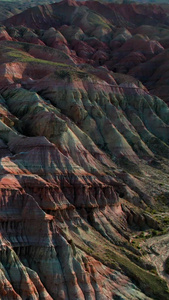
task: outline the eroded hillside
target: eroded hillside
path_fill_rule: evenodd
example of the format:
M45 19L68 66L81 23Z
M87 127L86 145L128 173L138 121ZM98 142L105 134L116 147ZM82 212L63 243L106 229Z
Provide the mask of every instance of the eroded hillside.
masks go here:
M155 235L157 239L168 232L169 159L169 116L167 80L163 82L164 88L160 89L163 77L167 79L168 23L168 10L158 6L104 4L91 2L64 1L59 3L35 7L4 21L0 29L0 210L1 242L0 248L1 278L0 293L2 299L53 299L57 300L132 299L169 299L167 275L164 271L165 256L162 251L158 261L159 248L147 239Z

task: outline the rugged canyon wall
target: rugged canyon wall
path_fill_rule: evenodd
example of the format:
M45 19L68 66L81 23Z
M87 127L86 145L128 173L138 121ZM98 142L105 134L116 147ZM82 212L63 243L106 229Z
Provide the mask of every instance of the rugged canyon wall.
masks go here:
M127 11L125 6L90 2L63 1L59 3L32 8L5 21L0 30L0 226L1 230L0 259L1 266L0 281L0 299L55 299L59 300L130 299L169 299L169 294L166 282L162 279L139 245L133 242L133 236L145 232L159 232L163 230L163 223L153 216L152 210L158 206L157 199L160 194L167 195L168 191L167 179L169 150L169 108L167 104L167 94L158 93L158 82L155 78L159 61L158 75L166 67L167 40L163 43L167 35L168 13L159 7L129 5ZM154 40L152 28L156 31L159 38ZM163 15L163 23L158 25ZM164 27L162 36L160 26ZM146 22L142 27L143 18ZM156 85L151 81L153 77Z

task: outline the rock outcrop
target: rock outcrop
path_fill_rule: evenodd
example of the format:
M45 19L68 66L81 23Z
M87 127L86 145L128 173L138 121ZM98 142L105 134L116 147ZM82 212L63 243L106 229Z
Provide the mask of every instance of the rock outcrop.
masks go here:
M63 1L59 3L34 7L5 21L0 30L0 229L1 236L0 241L0 299L82 300L134 299L169 299L169 294L166 283L156 274L156 270L144 257L139 247L132 242L133 236L143 231L160 231L162 224L149 213L155 205L158 194L168 192L167 180L169 149L169 108L165 102L166 96L157 92L161 76L168 77L162 71L167 69L166 59L167 55L166 44L161 42L168 32L166 27L161 38L158 30L159 39L155 39L152 29L163 18L162 25L168 25L168 13L159 7L135 5L127 5L128 13L124 5L96 3L92 1L83 2Z

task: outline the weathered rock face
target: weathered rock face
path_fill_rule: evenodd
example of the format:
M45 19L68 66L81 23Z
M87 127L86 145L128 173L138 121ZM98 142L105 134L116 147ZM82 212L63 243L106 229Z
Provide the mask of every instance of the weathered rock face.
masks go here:
M153 78L158 59L164 61L165 51L160 41L155 41L151 29L153 25L139 26L146 14L146 25L155 17L156 22L163 14L167 25L167 13L153 10L150 18L144 7L131 5L127 17L123 6L87 2L63 1L47 6L39 6L5 21L0 32L0 231L1 235L0 254L1 271L0 276L0 298L5 299L88 300L127 299L169 299L166 283L152 272L153 266L141 257L141 251L132 244L132 235L143 230L160 230L160 224L146 211L155 205L156 188L162 189L160 179L151 173L157 172L160 164L162 177L168 171L169 143L169 108L162 99L150 93L148 82ZM148 64L149 71L144 85L141 75ZM139 20L130 22L130 16L139 16ZM166 192L168 188L165 184L162 191ZM150 64L154 64L154 69L150 71Z
M2 27L0 36L0 40L16 40L50 47L50 50L46 51L30 46L29 53L37 58L55 61L66 61L66 57L75 64L88 63L94 66L105 66L110 70L117 72L126 74L128 73L141 80L152 93L160 97L168 103L168 97L166 79L164 75L167 71L167 52L163 49L167 49L169 44L168 35L169 10L167 6L131 4L117 4L115 3L105 4L93 1L87 1L84 3L72 1L63 1L59 3L54 3L47 6L38 6L4 21L8 28L8 32ZM161 69L156 72L156 65L162 64ZM161 55L165 57L164 66L160 59ZM52 52L51 47L58 50Z

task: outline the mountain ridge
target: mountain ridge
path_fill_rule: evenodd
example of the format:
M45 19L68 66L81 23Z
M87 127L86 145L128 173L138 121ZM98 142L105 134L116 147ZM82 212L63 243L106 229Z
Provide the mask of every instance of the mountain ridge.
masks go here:
M127 12L123 5L88 2L63 1L58 3L34 7L4 21L0 28L0 205L0 226L1 230L0 249L1 276L0 297L4 299L80 300L111 299L169 299L168 280L163 266L167 257L168 221L169 120L167 79L164 83L165 88L162 93L159 89L162 78L167 78L168 28L168 10L160 6L126 4L130 8ZM159 250L159 240L163 242Z

